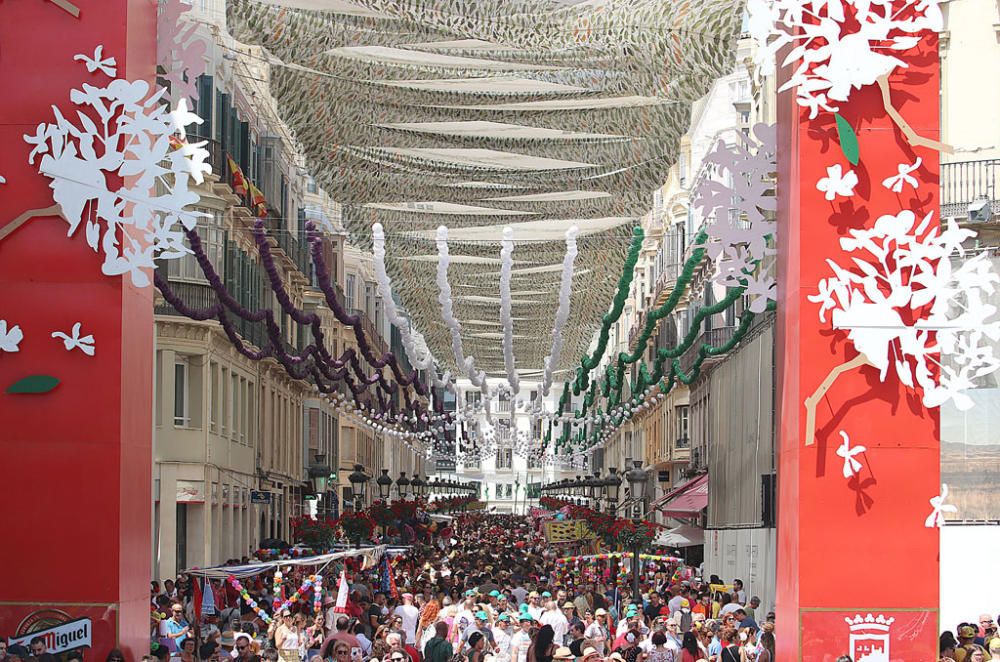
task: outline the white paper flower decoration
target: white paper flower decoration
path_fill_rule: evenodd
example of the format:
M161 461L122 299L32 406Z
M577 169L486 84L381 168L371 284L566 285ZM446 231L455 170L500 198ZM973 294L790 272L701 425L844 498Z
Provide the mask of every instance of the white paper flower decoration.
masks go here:
M0 351L11 353L19 352L19 345L23 338L23 333L18 325L14 325L9 328L7 320L0 320Z
M915 189L919 188L919 180L910 174L920 168L922 164L922 159L919 156L913 164L899 164L897 174L882 181L882 185L886 188L897 193L901 192L905 184L909 184Z
M773 176L776 170L776 131L774 125L758 124L753 127L752 138L739 134L734 145L720 139L704 159L710 167L707 177L696 183L692 204L708 221L709 243L707 247L708 256L717 262L713 281L725 287L744 287L751 298L749 309L756 313L763 312L769 300L776 300L775 279L761 263L775 253L774 240L776 224L770 215L776 210Z
M844 460L842 471L844 478L850 478L862 470L863 464L854 457L867 451L866 447L861 445L851 446L850 439L846 432L840 431L843 441L840 447L837 448L836 454Z
M827 167L827 176L822 178L817 182L816 187L819 191L824 192L826 201L833 201L837 196L850 197L854 196L854 189L858 183L858 178L855 172L851 168L844 172L842 165L837 164Z
M80 322L76 322L73 326L70 334L58 331L52 333L51 336L57 339L61 339L67 352L78 349L88 356L94 356L96 351L94 337L90 334L80 337L82 325Z
M113 78L117 75L116 61L115 57L103 58L103 45L98 45L95 49L93 57L89 57L83 54L78 54L74 56L74 60L84 62L89 73L93 73L99 70L107 76Z
M955 513L959 509L954 505L945 503L949 492L946 484L942 484L940 495L932 497L929 501L932 507L932 513L925 519L924 526L928 528L939 528L943 526L945 522L945 513Z
M186 100L172 113L160 101L163 91L152 93L147 82L115 79L103 88L87 84L70 92L70 99L80 108L72 122L53 105L54 123L42 123L23 138L32 148L28 161L33 165L39 156L39 172L49 177L54 200L68 225L70 237L84 223L88 246L104 253L103 273L110 276L129 274L138 288L151 284L146 271L154 267L157 259L178 258L189 252L183 243L182 228L194 228L198 218L207 214L186 208L197 203L200 196L189 188L190 182L200 183L211 168L206 162L209 155L204 143L178 144L186 126L202 120L186 110ZM95 59L100 58L102 48L96 49ZM90 68L92 60L83 58ZM107 66L97 66L104 73Z
M833 328L844 330L859 356L834 369L816 392L807 399L807 445L813 441L816 402L840 373L866 365L875 366L883 382L892 371L903 384L921 392L924 405L933 408L951 400L959 410L967 410L974 402L964 391L975 385L975 381L999 369L1000 363L993 353L993 345L1000 337L1000 318L990 300L1000 280L983 253L966 258L963 243L976 235L973 231L961 228L950 218L943 228L930 228L933 213L928 213L918 225L913 211L905 210L897 214L880 216L871 229L853 230L839 242L846 253L854 253L847 268L830 259L826 261L834 274L818 282L818 293L808 298L819 305L819 320L826 323L829 311Z

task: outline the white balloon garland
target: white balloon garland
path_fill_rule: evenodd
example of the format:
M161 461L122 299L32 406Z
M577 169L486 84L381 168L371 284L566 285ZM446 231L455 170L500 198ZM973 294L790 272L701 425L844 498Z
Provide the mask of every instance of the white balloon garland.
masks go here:
M454 317L452 294L450 284L448 280L448 269L450 261L447 242L448 234L448 228L442 225L437 228L436 243L438 255L438 261L436 278L439 291L438 300L441 307L442 318L450 332L452 349L456 363L460 370L464 370L470 382L482 392L486 417L490 421L489 396L489 389L484 371L476 371L474 357L465 357L462 345L460 322Z
M408 360L415 369L428 371L431 376L435 387L444 388L454 393L454 386L451 382L449 372L445 372L442 379L438 379L434 358L427 347L423 345L424 353L419 351L410 328L409 320L399 314L393 299L391 281L387 273L385 262L385 236L383 227L379 222L372 225L373 241L374 267L379 293L383 300L386 314L391 324L399 329L402 343Z
M541 389L536 397L536 409L541 410L541 399L548 396L551 388L553 371L558 363L562 347L562 331L569 317L574 264L578 251L576 241L578 226L572 225L565 234L566 251L563 262L559 294L559 301L552 332L552 342L549 355L544 359L544 369Z
M504 228L500 254L501 261L500 282L500 297L501 301L500 316L503 332L503 339L502 344L505 369L512 393L515 397L519 392L519 377L516 372L513 350L513 330L511 285L513 261L513 230L509 226Z

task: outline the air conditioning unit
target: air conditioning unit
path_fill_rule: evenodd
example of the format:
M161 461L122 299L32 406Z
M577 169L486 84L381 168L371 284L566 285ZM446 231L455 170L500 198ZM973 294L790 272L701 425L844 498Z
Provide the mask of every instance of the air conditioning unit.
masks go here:
M992 202L987 199L973 201L968 207L968 221L975 223L984 223L990 221L992 216Z

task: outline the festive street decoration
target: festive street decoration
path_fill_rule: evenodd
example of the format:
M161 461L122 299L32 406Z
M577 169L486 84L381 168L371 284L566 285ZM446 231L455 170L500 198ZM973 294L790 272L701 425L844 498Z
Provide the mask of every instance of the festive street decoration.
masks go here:
M260 619L266 624L270 624L272 620L270 615L260 607L256 600L252 598L248 591L236 577L230 575L226 578L229 583L237 592L241 598Z
M927 528L939 528L943 526L945 522L945 513L956 513L958 509L955 505L945 503L948 495L948 488L946 484L942 484L940 494L931 498L929 501L932 507L932 511L923 524Z
M157 19L157 63L167 84L166 98L176 105L183 99L193 102L199 98L197 80L207 69L207 43L197 36L198 22L194 20L189 20L183 15L192 9L191 5L181 0L162 0L160 4Z
M1000 316L988 300L1000 282L986 254L967 256L962 244L976 233L962 228L950 218L942 230L931 226L933 211L918 222L914 212L905 210L879 217L872 229L852 230L840 242L844 252L855 254L852 271L828 258L827 262L834 274L819 281L819 292L808 299L820 305L819 320L826 323L828 311L839 338L849 340L859 354L832 370L807 401L806 445L814 442L816 405L841 373L869 365L877 369L880 380L885 381L891 370L903 385L920 391L926 407L936 407L951 400L959 410L967 410L974 402L965 392L978 379L1000 369L1000 361L993 354L993 343L1000 339ZM954 266L951 258L963 258Z
M19 351L19 346L24 337L23 333L19 325L13 324L8 329L8 322L5 320L0 320L0 352L14 353Z
M867 451L866 447L861 445L851 446L849 437L846 432L840 431L843 441L842 445L836 451L837 455L844 460L842 471L843 477L849 479L853 476L861 471L863 464L854 457Z
M710 258L716 261L717 269L711 280L724 287L743 287L751 298L749 308L754 314L763 312L770 301L776 300L775 275L761 264L777 251L774 245L776 200L773 191L776 168L776 133L774 125L759 123L752 129L752 138L737 132L734 145L721 138L705 158L709 175L696 183L691 204L707 219L708 242L707 251Z
M513 324L512 313L511 276L513 265L513 252L514 248L513 231L509 226L504 228L500 254L501 263L500 282L500 319L503 333L502 346L504 361L504 367L507 374L507 379L512 396L516 396L519 391L519 378L516 371L513 349Z
M843 197L850 197L854 195L854 189L857 185L859 181L855 171L848 169L845 173L841 164L835 164L828 167L826 176L817 181L816 188L820 191L825 193L825 199L828 201L834 201L838 196Z
M919 156L913 164L902 163L898 165L897 174L889 177L882 181L882 185L886 188L894 192L898 193L902 192L904 185L912 186L915 191L919 187L920 183L918 179L911 174L919 169L922 164L922 159Z
M61 339L67 352L78 349L88 356L94 356L96 351L94 337L90 334L80 337L82 324L79 322L75 322L69 335L60 331L56 331L51 334L51 338Z
M24 395L31 394L42 394L47 393L53 390L59 385L60 381L58 378L46 375L32 375L20 379L9 386L6 390L7 393Z
M385 264L385 235L381 223L374 223L372 227L373 249L373 261L377 284L385 309L387 318L399 331L404 350L410 363L415 369L428 371L434 381L436 387L448 389L454 393L454 386L451 382L450 373L446 372L441 379L437 377L434 358L424 344L422 353L417 350L416 334L413 330L408 319L399 315L393 295L391 280L388 275Z
M749 31L757 43L755 61L764 75L775 73L775 57L784 49L790 48L781 65L794 64L795 70L779 90L795 89L800 105L811 108L810 119L814 118L819 108L833 112L839 110L838 102L848 102L852 92L877 83L881 91L885 111L913 146L919 145L942 151L952 151L947 145L918 136L892 105L888 81L889 74L908 65L900 57L903 52L915 48L927 32L940 32L944 26L939 0L919 2L868 2L864 0L837 0L821 3L811 3L804 0L748 0ZM852 164L858 164L856 153L842 139L841 144Z
M150 282L144 270L155 267L155 260L177 258L190 252L183 246L180 227L191 229L204 213L184 208L196 203L199 195L188 188L191 182L200 183L211 168L205 161L209 155L202 142L171 148L172 137L185 138L185 127L203 120L189 111L183 98L172 113L160 101L162 91L151 94L148 82L113 79L104 88L86 84L71 91L70 98L80 109L77 114L78 125L68 119L53 105L54 123L39 123L34 133L23 137L33 147L28 157L31 164L40 156L39 173L50 178L55 208L27 211L4 227L4 237L35 216L59 214L68 222L70 237L84 224L88 246L104 255L102 273L111 276L129 274L137 287L146 287ZM77 55L93 73L114 71L98 47L93 56ZM154 192L155 181L163 183L160 192ZM133 205L131 214L122 214L126 205ZM122 185L109 185L121 177Z
M336 523L343 531L348 540L365 540L370 539L375 529L375 523L369 515L365 512L357 512L349 510L342 514Z
M567 230L565 236L566 249L562 265L559 292L559 299L551 336L551 348L543 363L543 373L536 407L541 408L541 398L549 395L553 379L553 373L560 360L563 343L563 331L569 318L573 279L574 266L578 251L576 239L578 232L578 228L575 224Z

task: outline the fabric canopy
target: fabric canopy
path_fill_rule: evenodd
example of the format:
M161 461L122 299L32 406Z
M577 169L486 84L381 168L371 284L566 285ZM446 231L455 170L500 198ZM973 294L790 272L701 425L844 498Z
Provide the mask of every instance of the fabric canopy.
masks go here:
M240 579L257 575L263 572L281 567L294 566L320 566L324 567L333 561L353 557L362 557L366 567L373 567L387 550L385 545L372 547L346 550L322 555L277 560L244 565L225 565L203 568L193 568L184 570L182 574L213 579L224 579L230 576Z
M653 504L654 508L669 516L685 518L697 517L708 504L708 474L703 474L669 493Z
M227 0L227 26L239 41L263 48L270 70L267 76L282 119L292 128L320 185L345 207L343 218L355 244L371 246L371 224L379 221L385 229L388 271L395 289L442 368L454 367L449 334L441 325L435 278L434 235L439 224L449 226L451 286L492 287L498 294L497 270L482 266L499 255L502 227L511 226L515 243L512 289L541 289L547 293L531 310L556 311L565 230L575 222L581 231L569 321L564 328L560 369L571 368L587 347L613 295L629 243L631 226L652 207L652 193L664 183L689 120L691 103L706 93L714 79L732 70L743 4L740 0L598 0L578 3L544 0ZM514 353L520 365L540 367L549 348L553 317L550 313L514 322ZM492 377L505 373L495 334L464 337L465 352ZM456 319L494 320L494 333L500 333L499 302L458 301L454 305Z
M653 546L678 547L678 548L702 545L704 544L704 530L700 528L686 525L682 525L672 529L661 531L653 541Z

